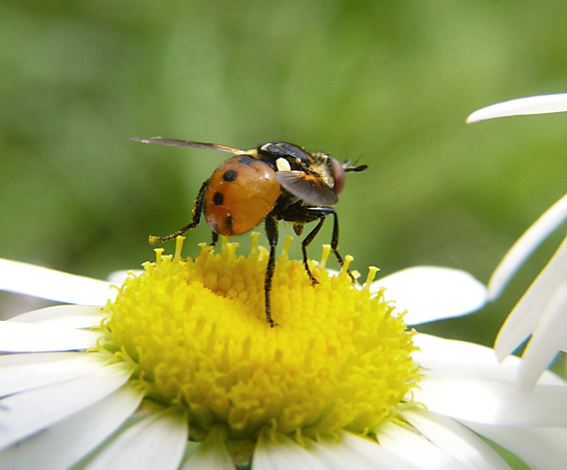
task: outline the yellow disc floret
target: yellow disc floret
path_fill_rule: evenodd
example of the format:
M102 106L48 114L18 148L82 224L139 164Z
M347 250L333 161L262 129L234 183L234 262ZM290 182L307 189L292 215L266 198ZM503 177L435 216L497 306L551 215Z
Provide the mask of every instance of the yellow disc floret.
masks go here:
M415 349L402 318L391 315L393 308L380 294L371 294L368 289L355 287L345 270L335 277L312 262L311 269L319 283L313 286L301 262L287 260L286 249L277 262L272 287L272 315L278 326L271 328L265 317L264 291L267 251L256 246L257 236L248 257L235 255L236 245L224 242L220 255L203 245L197 259L179 257L180 245L175 256L165 256L158 249L156 263L145 263L145 273L127 278L114 303L108 305L110 317L107 327L112 338L109 343L136 364L136 378L145 383L148 397L162 404L186 408L192 432L207 433L216 423L225 425L230 439L255 439L263 427L293 435L331 433L344 429L364 433L395 413L395 409L417 381L417 367L409 356Z

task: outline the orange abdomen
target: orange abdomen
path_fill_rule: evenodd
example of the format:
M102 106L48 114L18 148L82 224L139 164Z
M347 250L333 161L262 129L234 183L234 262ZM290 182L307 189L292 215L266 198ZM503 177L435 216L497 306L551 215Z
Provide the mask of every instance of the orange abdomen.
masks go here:
M204 214L208 224L218 234L224 236L230 236L242 234L252 229L262 222L274 207L282 189L276 178L276 172L266 163L246 155L241 155L229 159L217 168L210 179L204 194Z

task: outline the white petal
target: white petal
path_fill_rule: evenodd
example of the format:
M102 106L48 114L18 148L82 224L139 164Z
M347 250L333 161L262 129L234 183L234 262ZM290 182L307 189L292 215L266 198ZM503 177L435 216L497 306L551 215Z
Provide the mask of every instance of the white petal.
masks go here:
M413 360L423 368L439 371L457 372L482 378L512 383L517 380L517 375L523 363L518 357L509 356L502 362L498 361L493 349L477 344L455 340L449 340L442 338L418 333L413 336L413 342L420 350L412 354ZM540 379L540 384L555 385L565 385L565 381L554 374L546 371Z
M89 375L57 384L28 391L10 396L0 401L0 449L3 449L52 425L101 400L122 386L128 379L131 373L130 367L123 363L119 363L99 369Z
M78 305L60 305L32 311L11 318L7 321L14 321L26 323L39 323L70 328L89 328L98 326L109 315L97 307Z
M567 111L567 94L551 94L549 95L541 95L511 100L486 107L473 112L467 119L467 123L472 123L488 119L509 116L554 113Z
M311 452L316 455L318 460L322 462L326 468L340 470L346 468L355 468L358 470L372 470L378 467L366 461L347 447L342 446L330 440L323 440L320 442L314 442Z
M516 349L534 330L538 323L543 310L553 295L567 279L565 272L565 266L567 266L567 238L561 245L547 264L506 319L499 332L495 344L495 350L498 358L502 359Z
M167 410L166 411L148 416L130 427L115 439L86 466L86 470L156 470L174 470L178 468L183 456L188 435L187 417L177 411Z
M567 429L561 428L536 428L491 426L477 423L464 423L473 430L512 452L516 455L531 468L545 470L552 470L564 468L567 457L567 447L565 443L567 439Z
M0 351L5 352L42 352L51 351L82 350L95 347L102 333L69 328L64 328L48 325L23 323L8 321L0 321Z
M0 259L0 290L22 294L65 303L99 306L104 306L107 300L112 299L116 296L116 290L110 288L110 284L104 281L88 278L15 261Z
M128 277L132 277L130 275L139 276L145 271L141 270L122 270L113 272L107 277L107 281L113 285L118 287L122 286Z
M562 378L550 371L545 370L547 371L544 371L540 378L538 382L538 385L557 385L564 386L567 382Z
M567 195L565 195L545 212L514 244L497 267L491 277L488 284L488 297L491 301L497 299L510 280L525 261L546 238L560 225L567 219Z
M454 420L432 413L420 408L415 408L403 412L404 417L421 433L434 444L460 462L468 469L477 469L481 470L490 469L510 469L504 461L490 446L474 433Z
M208 434L205 440L201 442L195 450L191 454L181 467L180 470L192 470L196 469L203 470L235 470L235 466L227 449L224 436L224 432L215 432L214 427Z
M514 356L509 356L502 362L498 361L493 349L477 344L462 341L446 339L419 333L413 336L413 342L420 349L411 355L414 360L420 367L434 371L445 372L452 372L468 375L470 379L475 377L510 383L515 383L523 361ZM553 385L566 385L564 381L554 374L545 371L540 380L540 384Z
M423 334L416 334L413 338L414 344L421 349L413 353L411 357L423 368L439 371L452 372L457 372L477 377L510 382L514 382L521 361L516 357L509 357L503 363L499 363L493 349L473 343L455 340L451 340Z
M63 353L53 353L23 354L0 356L0 396L6 396L23 391L69 380L88 374L104 366L107 362L102 356L95 354L65 352Z
M143 391L134 389L131 385L126 385L112 395L40 433L0 453L0 468L15 470L64 470L83 458L112 434L125 421L136 411L143 397Z
M324 440L313 443L311 452L316 454L319 459L325 462L329 468L335 468L339 469L354 468L358 470L389 470L394 468L415 469L421 469L419 464L413 465L412 462L401 458L380 445L375 441L352 434L348 432L341 432L339 441L331 440Z
M296 470L329 470L328 466L316 458L314 454L296 443L288 437L279 434L277 444L271 443L269 439L263 432L259 438L253 454L251 470L287 470L291 469Z
M379 443L388 450L394 453L411 464L420 468L434 470L450 470L467 469L465 467L448 454L443 451L424 437L410 430L391 423L385 423L376 430Z
M395 301L397 312L409 311L404 318L406 324L413 325L448 318L452 318L468 314L481 308L486 304L486 287L467 272L454 269L430 266L419 266L400 271L374 282L370 288L372 292L376 292L382 287L386 287L385 299Z
M518 376L518 384L521 390L528 391L535 385L541 374L553 360L564 343L567 335L567 315L565 314L567 310L567 281L553 295L549 303L544 310L537 326L524 352L523 357Z
M518 391L514 384L472 377L463 374L423 370L423 375L418 388L412 391L416 403L423 403L430 411L457 419L506 426L567 426L567 386L543 385L538 386L529 394Z

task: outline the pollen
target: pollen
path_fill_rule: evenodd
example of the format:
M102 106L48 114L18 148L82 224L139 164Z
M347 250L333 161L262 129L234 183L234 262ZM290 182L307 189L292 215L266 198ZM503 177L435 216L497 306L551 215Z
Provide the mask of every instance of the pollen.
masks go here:
M253 233L252 248L246 257L236 253L237 244L228 243L224 237L219 254L202 243L200 254L194 259L181 257L181 236L174 257L156 249L156 262L144 264L145 271L139 276L132 274L120 289L116 300L108 305L107 348L136 365L134 379L143 383L148 399L166 406L180 406L186 409L192 436L204 436L217 425L224 426L230 439L256 439L263 429L285 433L291 436L334 434L342 428L364 434L395 414L408 392L418 381L418 369L410 357L415 348L402 316L393 315L393 308L380 293L370 293L368 287L375 272L375 267L363 287L355 286L346 269L334 276L322 268L330 251L325 247L322 263L310 262L311 271L319 282L313 286L301 261L289 261L286 247L276 263L271 299L272 315L278 326L271 328L265 317L264 283L268 254L266 249L258 246L258 235Z

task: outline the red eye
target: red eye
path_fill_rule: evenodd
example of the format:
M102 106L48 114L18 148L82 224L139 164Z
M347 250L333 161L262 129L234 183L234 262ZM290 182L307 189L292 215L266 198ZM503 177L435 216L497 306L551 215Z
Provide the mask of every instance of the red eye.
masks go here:
M345 184L345 172L342 164L337 160L333 158L330 158L334 174L334 191L338 196L342 191Z

